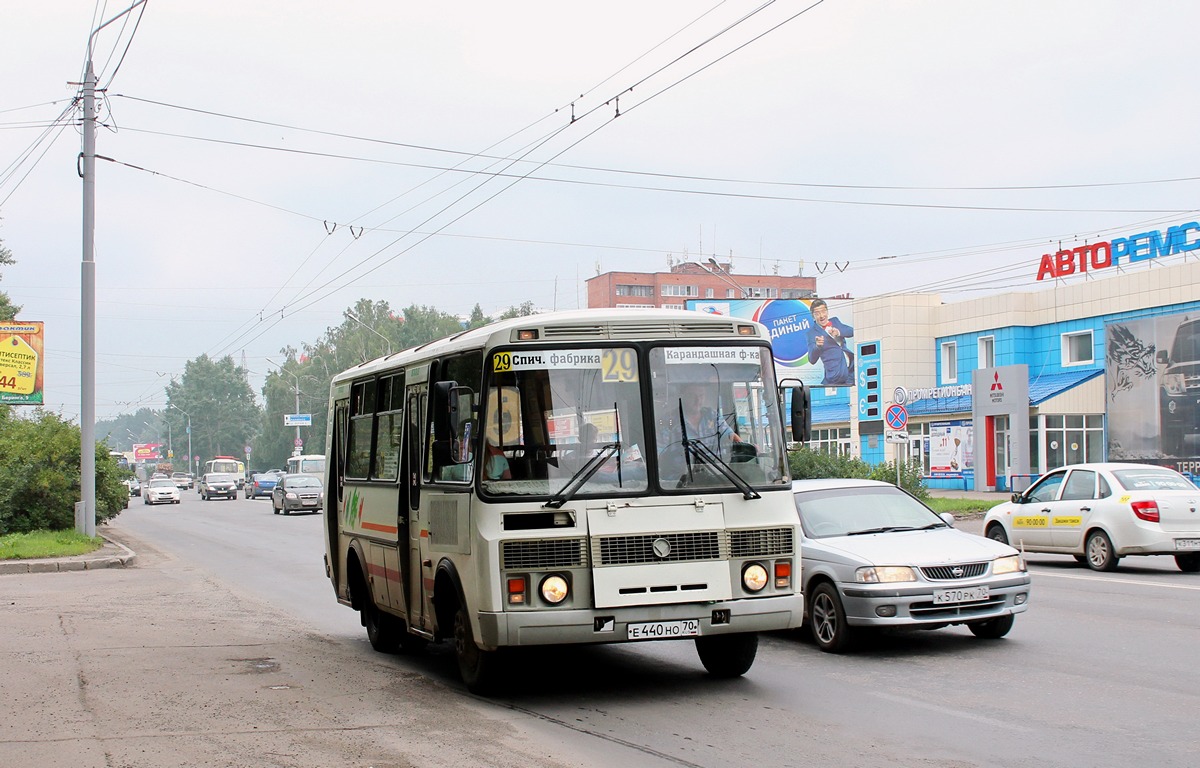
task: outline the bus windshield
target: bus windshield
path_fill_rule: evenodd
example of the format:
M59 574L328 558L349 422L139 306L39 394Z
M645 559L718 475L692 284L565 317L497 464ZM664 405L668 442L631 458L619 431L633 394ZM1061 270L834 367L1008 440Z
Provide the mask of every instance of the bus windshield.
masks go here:
M787 483L787 472L777 400L765 393L774 392L772 360L767 346L659 346L648 349L649 371L644 370L637 347L583 348L492 353L482 406L482 491L491 496L550 496L560 500L569 496L646 494L653 477L664 492L701 489L725 492ZM649 415L642 403L654 403Z
M576 482L579 494L615 494L644 492L648 488L640 373L636 349L629 346L603 349L527 350L494 353L487 368L491 372L482 409L483 467L483 491L493 495L547 495L560 493Z

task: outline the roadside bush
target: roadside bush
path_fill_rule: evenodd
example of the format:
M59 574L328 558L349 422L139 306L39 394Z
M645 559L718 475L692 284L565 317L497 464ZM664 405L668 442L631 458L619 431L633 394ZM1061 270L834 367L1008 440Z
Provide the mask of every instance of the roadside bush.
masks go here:
M0 535L38 530L62 530L74 528L74 504L81 499L80 476L80 430L78 426L42 409L35 409L29 417L18 416L10 409L0 409ZM96 452L96 486L97 522L104 522L116 516L128 503L128 489L121 482L118 467L102 443L93 447Z
M791 475L795 479L838 478L855 478L876 480L896 484L896 466L894 461L872 466L858 458L814 451L806 446L788 453ZM928 490L924 485L919 466L907 463L901 465L900 486L918 498L928 498Z

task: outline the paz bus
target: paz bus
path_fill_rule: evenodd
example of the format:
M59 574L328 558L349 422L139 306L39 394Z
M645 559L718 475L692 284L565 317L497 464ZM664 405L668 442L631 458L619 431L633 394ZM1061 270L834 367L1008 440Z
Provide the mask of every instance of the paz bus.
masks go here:
M673 639L692 639L704 668L714 677L735 677L749 670L757 653L757 632L794 628L802 621L798 519L790 489L780 395L776 385L768 331L756 322L688 311L611 309L550 313L506 320L358 365L332 379L326 446L325 566L339 602L359 612L370 642L380 652L416 649L431 641L451 640L462 679L471 692L493 693L502 681L503 652L510 647ZM794 439L803 440L808 428L801 397L792 397Z
M323 477L325 473L325 456L313 454L301 455L288 457L286 461L286 473L291 474L310 474Z
M242 489L245 479L245 465L243 461L231 456L218 456L205 462L203 466L203 474L216 473L227 473L235 476L238 488Z

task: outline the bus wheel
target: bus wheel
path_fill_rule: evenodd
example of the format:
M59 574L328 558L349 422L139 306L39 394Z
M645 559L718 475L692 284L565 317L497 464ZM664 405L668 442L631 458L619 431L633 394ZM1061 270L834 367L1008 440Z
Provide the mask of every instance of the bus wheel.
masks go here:
M480 695L488 695L495 691L499 663L497 651L486 651L479 648L474 639L469 616L465 605L460 601L455 613L453 627L454 649L461 678L470 692Z
M396 628L397 623L388 615L379 610L369 596L362 610L362 622L367 632L368 638L373 649L379 652L392 654L397 652L400 642Z
M703 665L711 676L719 678L732 678L744 675L751 667L756 657L759 636L755 633L737 633L695 638L695 643L698 654Z

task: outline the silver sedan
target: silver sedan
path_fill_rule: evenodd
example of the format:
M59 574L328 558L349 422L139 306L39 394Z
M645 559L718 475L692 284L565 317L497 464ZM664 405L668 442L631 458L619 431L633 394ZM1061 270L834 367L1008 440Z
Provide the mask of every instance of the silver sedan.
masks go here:
M951 515L940 516L912 496L888 483L865 480L830 479L794 481L793 491L803 530L801 544L801 581L806 598L806 622L818 647L834 654L850 649L859 627L898 627L935 629L951 625L966 625L975 636L994 640L1009 633L1016 614L1027 610L1031 579L1020 554L1010 546L954 529Z

